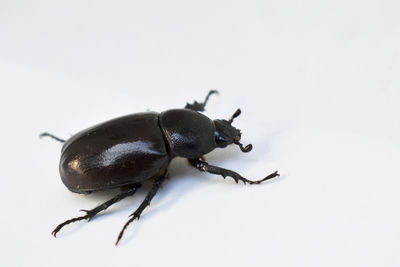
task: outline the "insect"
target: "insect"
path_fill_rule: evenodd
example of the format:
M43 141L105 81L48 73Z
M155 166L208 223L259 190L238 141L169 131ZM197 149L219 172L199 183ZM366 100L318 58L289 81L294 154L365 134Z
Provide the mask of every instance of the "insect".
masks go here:
M41 134L40 138L46 136L63 143L59 168L61 178L66 187L71 191L77 193L87 193L115 188L120 188L122 192L100 205L90 210L82 210L87 214L70 219L58 225L51 233L55 236L65 226L71 223L82 220L90 220L100 212L123 199L134 194L140 188L142 183L148 180L152 181L152 187L139 207L132 213L120 232L116 242L117 246L129 224L140 217L143 211L149 204L168 175L167 171L169 164L174 157L182 157L187 159L191 166L201 171L232 178L237 182L241 181L245 184L259 184L269 179L279 176L277 171L260 180L254 181L248 180L234 171L211 165L206 162L203 156L216 148L224 148L231 144L238 145L242 152L249 152L252 148L251 144L244 146L240 143L241 131L232 126L233 120L242 113L238 108L229 120L213 120L202 114L209 98L213 94L218 94L217 90L210 90L203 102L194 101L192 105L187 103L184 109L171 109L161 113L149 112L132 114L110 120L79 132L68 139L64 140L46 132Z

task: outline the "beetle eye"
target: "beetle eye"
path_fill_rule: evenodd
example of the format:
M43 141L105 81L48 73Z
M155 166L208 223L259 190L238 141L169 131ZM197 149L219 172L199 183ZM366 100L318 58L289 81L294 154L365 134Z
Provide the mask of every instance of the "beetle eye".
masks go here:
M229 143L227 139L223 136L217 132L216 132L215 136L215 140L218 146L218 147L222 148L226 147Z
M217 141L220 143L225 143L228 141L222 136L217 136Z

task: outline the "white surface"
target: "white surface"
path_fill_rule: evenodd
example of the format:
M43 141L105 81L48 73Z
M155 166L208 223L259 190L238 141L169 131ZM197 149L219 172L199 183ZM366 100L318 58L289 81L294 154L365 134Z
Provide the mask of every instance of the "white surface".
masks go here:
M400 98L400 5L398 1L124 1L4 1L0 1L0 23L1 157L2 167L0 196L2 207L0 234L0 266L349 266L400 266L399 168L400 146L399 102ZM111 197L112 193L84 196L71 193L62 185L58 172L60 144L49 139L38 140L38 134L46 130L63 138L93 124L118 116L150 109L157 111L184 106L186 101L201 100L210 88L218 88L221 94L210 100L206 114L213 118L228 118L239 106L243 112L234 124L243 131L243 143L253 143L255 150L245 155L236 147L216 151L207 156L208 162L236 170L247 177L259 178L278 169L282 178L257 186L236 185L232 180L194 171L182 160L175 160L171 167L171 177L138 222L132 224L119 246L114 248L114 242L123 224L144 196L144 191L122 202L89 223L84 222L65 227L56 240L49 234L57 224L79 214L79 209L88 209Z

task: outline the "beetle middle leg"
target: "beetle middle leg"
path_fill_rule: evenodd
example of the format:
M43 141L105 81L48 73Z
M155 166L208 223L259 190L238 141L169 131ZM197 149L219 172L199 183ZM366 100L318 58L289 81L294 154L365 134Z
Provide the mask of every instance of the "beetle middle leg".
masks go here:
M207 104L209 97L213 94L218 94L218 91L216 90L210 90L205 99L204 102L200 103L196 101L195 100L193 104L186 103L185 109L190 109L196 111L201 112L205 111L205 105Z
M231 170L226 169L208 164L207 162L200 159L189 159L189 163L194 167L201 171L219 175L223 176L223 178L230 177L234 179L237 184L240 180L241 181L245 184L247 183L252 184L259 184L265 181L273 178L279 176L279 175L276 170L275 172L270 174L264 178L259 180L253 181L247 179L243 177L239 174Z
M162 176L155 178L154 182L152 187L141 204L130 216L131 217L125 224L119 234L116 242L115 245L119 245L118 244L124 233L124 232L130 223L136 219L140 218L141 214L146 207L149 206L152 199L155 195L160 187L161 187L162 183L167 177L168 175L166 171Z
M141 184L133 184L133 185L129 187L129 189L121 193L109 200L91 210L80 210L86 212L86 215L73 218L66 221L60 224L53 230L52 235L56 236L59 231L66 225L77 221L83 220L87 220L89 221L100 212L107 209L107 208L116 203L129 196L132 196L137 190L137 189L141 187Z

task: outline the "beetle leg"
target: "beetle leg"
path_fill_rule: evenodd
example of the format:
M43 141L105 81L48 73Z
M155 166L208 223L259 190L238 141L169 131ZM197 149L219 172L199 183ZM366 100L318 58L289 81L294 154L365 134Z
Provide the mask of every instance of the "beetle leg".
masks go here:
M135 184L132 186L127 190L123 192L122 192L113 198L107 201L102 204L91 210L80 210L86 212L86 215L78 217L73 218L64 222L60 224L53 230L52 235L56 236L59 231L66 225L77 221L83 220L87 220L89 221L96 215L100 212L107 209L107 208L125 198L126 197L133 195L141 185L142 184Z
M207 104L209 97L213 94L218 94L218 91L216 90L210 90L205 99L204 102L200 103L196 101L195 100L193 104L186 103L185 109L190 109L196 111L201 112L205 111L205 105Z
M65 141L65 140L55 136L49 133L45 132L41 134L40 133L39 138L45 137L49 137L62 143L66 142Z
M158 190L161 186L162 182L167 178L167 172L166 172L161 176L157 178L156 178L151 189L146 196L144 200L141 204L129 217L131 217L125 224L119 234L116 242L115 245L119 245L118 244L124 233L124 232L130 223L136 219L140 218L141 214L146 207L149 206L152 199L154 197Z
M269 179L279 176L279 175L276 170L274 173L270 174L264 178L256 181L252 181L247 179L243 177L239 174L231 170L226 169L208 164L208 163L200 159L189 159L190 164L194 167L201 171L219 175L223 176L223 178L230 177L232 177L235 181L237 184L240 180L241 181L245 184L247 183L252 184L259 184Z

